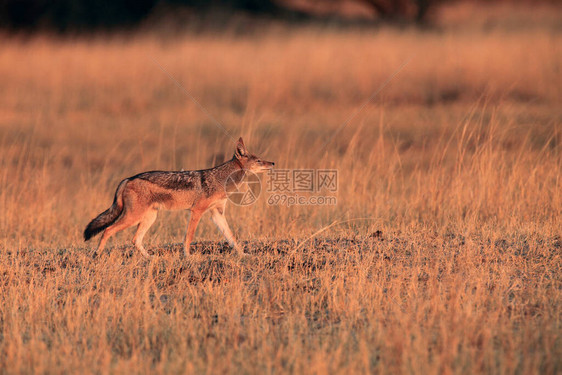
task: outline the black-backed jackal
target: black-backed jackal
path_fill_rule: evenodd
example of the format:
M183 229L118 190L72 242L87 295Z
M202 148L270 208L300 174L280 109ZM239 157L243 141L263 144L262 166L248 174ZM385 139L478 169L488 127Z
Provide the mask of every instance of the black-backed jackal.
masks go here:
M96 252L101 252L109 238L116 233L134 225L138 226L133 239L134 244L144 256L150 257L142 244L143 237L156 218L158 209L177 210L189 209L191 213L184 244L184 251L187 256L197 226L204 212L211 210L212 219L229 243L241 256L244 250L237 244L224 215L227 198L227 183L238 183L244 178L246 171L257 173L273 168L274 162L265 161L247 151L242 138L240 138L232 159L220 165L209 169L193 171L157 171L145 172L123 180L119 184L111 207L99 215L88 224L84 232L85 241L104 231Z

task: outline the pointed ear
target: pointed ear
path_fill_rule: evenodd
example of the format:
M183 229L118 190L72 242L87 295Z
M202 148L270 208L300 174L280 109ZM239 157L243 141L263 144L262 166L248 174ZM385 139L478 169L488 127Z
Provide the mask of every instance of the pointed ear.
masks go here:
M237 144L235 154L235 156L239 158L239 157L246 156L247 154L247 150L244 144L242 137L240 137Z

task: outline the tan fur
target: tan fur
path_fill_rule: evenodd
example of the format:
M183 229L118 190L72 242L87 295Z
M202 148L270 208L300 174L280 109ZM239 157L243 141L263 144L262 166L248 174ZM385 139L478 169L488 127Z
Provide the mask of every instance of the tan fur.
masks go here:
M166 172L157 171L142 173L124 180L120 184L116 192L113 206L90 222L85 231L84 236L86 240L102 230L104 230L96 252L101 252L104 248L108 239L119 231L137 225L137 230L133 239L134 246L145 256L150 257L142 243L145 234L156 219L157 213L159 209L174 210L190 210L191 214L184 243L184 254L189 255L190 244L193 239L196 228L203 214L207 211L211 211L213 221L230 244L240 255L244 254L243 249L237 244L227 222L224 214L227 198L225 187L227 177L235 173L241 179L246 171L257 173L270 169L275 163L260 160L257 156L248 153L240 137L234 156L230 161L210 169L194 171Z

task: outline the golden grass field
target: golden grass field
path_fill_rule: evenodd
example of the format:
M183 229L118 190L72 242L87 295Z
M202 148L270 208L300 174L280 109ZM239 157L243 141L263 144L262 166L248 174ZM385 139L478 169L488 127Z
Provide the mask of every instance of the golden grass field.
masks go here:
M0 373L286 373L553 374L562 372L562 32L538 23L532 27L451 27L439 30L302 27L290 29L277 25L255 33L182 34L172 37L156 33L74 38L1 36L0 58ZM157 255L148 261L130 246L132 229L115 236L104 253L92 257L97 239L85 244L81 234L87 222L110 205L119 180L149 169L205 169L232 156L234 144L153 62L154 58L236 137L243 135L249 149L276 163L276 168L337 169L339 181L336 206L270 206L265 191L256 204L248 207L227 206L227 218L236 235L252 256L241 260L232 254L207 216L198 228L192 257L185 259L180 251L188 216L186 212L162 212L145 239L145 246ZM410 57L412 61L321 151L322 144Z

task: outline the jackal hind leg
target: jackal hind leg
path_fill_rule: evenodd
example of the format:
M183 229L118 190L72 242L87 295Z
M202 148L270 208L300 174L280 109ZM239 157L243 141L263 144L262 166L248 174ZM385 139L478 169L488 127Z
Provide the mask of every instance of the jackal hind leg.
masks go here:
M142 243L144 236L148 230L154 222L157 216L157 210L153 209L149 209L143 216L139 224L138 225L137 230L134 236L133 241L134 246L148 259L152 256L147 252Z
M224 212L224 204L223 206L214 208L211 210L212 216L211 215L212 220L226 239L230 246L234 248L240 256L247 255L242 248L238 245L225 217Z
M204 211L198 210L192 210L191 213L190 219L188 224L187 231L184 243L184 253L187 258L190 254L190 245L192 241L197 227L202 215Z
M106 243L110 237L120 231L132 226L136 224L132 216L125 210L124 210L121 216L117 220L114 224L105 229L99 243L96 253L101 253L105 247Z

